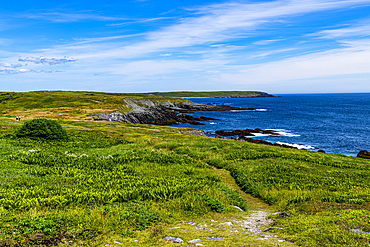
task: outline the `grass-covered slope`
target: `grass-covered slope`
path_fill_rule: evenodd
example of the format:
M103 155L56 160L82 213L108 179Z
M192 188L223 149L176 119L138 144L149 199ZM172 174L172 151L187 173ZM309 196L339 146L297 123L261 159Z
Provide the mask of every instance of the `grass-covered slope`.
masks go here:
M257 91L217 91L199 92L185 91L181 91L179 92L154 92L149 94L153 95L157 95L165 97L182 97L186 98L199 97L211 97L209 98L216 97L271 97L273 96L266 93Z
M0 139L1 152L0 157L0 212L2 220L0 224L0 244L16 245L18 241L21 246L61 242L70 239L74 242L96 244L106 236L116 236L120 238L130 236L137 230L143 230L156 223L164 223L189 217L213 213L235 212L234 205L247 209L247 205L238 192L224 184L214 168L200 160L160 148L169 139L176 139L180 136L175 129L161 129L161 127L128 125L97 122L61 122L67 128L71 140L67 142L45 141L15 137L8 127L17 127L12 123L1 121L1 127L10 131Z
M253 208L258 201L250 200L240 192L238 188L274 206L274 211L286 211L290 217L276 217L273 232L291 241L283 244L305 246L369 246L370 234L362 234L370 231L370 161L365 159L306 151L285 149L225 139L218 139L186 134L195 132L187 129L108 122L58 120L68 134L69 139L64 141L49 141L17 137L14 133L23 123L1 114L0 122L0 246L66 245L79 246L101 246L116 241L131 246L172 246L162 238L173 233L187 241L200 235L201 231L185 231L178 229L176 224L204 219L230 219L246 215L232 206L238 206L244 209ZM245 233L223 230L225 240L201 242L208 246L277 246L273 242L259 240ZM23 110L16 99L6 99L14 111ZM205 236L220 237L222 228L212 232L204 231ZM36 96L28 105L39 104Z
M131 94L111 93L95 92L73 91L35 91L33 92L21 92L17 93L9 92L0 92L0 113L2 117L8 117L9 120L13 120L17 116L21 116L23 120L29 120L35 118L66 119L83 120L92 120L93 114L106 113L110 113L114 111L119 111L125 114L131 110L131 106L126 103L125 99L132 99L136 104L141 105L146 101L150 101L156 104L167 101L172 102L190 102L183 99L177 99L153 95L147 94Z

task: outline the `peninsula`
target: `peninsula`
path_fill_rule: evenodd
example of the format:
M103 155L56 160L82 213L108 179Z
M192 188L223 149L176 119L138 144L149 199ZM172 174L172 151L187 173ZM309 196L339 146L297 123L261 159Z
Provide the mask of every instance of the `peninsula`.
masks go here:
M201 97L208 98L228 98L247 97L245 98L254 97L276 97L272 95L265 92L255 91L206 91L202 92L186 91L182 91L178 92L153 92L149 94L156 95L167 97L191 98L197 98Z

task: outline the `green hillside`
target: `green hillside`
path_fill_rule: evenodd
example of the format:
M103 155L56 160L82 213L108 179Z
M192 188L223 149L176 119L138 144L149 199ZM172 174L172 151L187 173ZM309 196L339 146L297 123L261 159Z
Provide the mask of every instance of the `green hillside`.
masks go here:
M23 120L28 120L40 117L45 118L58 119L91 120L93 114L102 113L109 113L115 111L126 113L130 111L130 107L123 101L127 98L137 101L137 104L141 104L140 101L147 100L157 103L166 101L175 102L188 102L187 100L181 99L177 99L147 94L130 94L114 93L94 92L72 91L36 91L32 92L21 92L17 93L11 92L0 92L0 114L4 117L12 119L16 116L21 116Z
M178 92L153 92L149 94L162 96L167 97L182 97L186 98L199 97L251 97L269 97L273 96L266 93L257 91L218 91L198 92L185 91L182 91Z
M206 246L368 246L370 242L370 229L370 161L365 159L300 150L287 149L226 139L219 139L200 136L198 131L190 129L98 121L91 121L91 113L117 110L127 95L85 92L30 92L30 93L1 93L0 141L0 246L172 246L176 244L163 239L168 236L180 238L185 242L179 246L195 246L190 240L199 239ZM16 136L16 132L25 122L15 120L16 114L23 114L25 120L40 117L56 120L66 131L69 137L59 141ZM284 211L288 214L275 214L269 217L275 220L270 226L260 221L259 233L249 231L255 226L242 224L256 210L267 214ZM179 100L138 94L129 98L157 100Z

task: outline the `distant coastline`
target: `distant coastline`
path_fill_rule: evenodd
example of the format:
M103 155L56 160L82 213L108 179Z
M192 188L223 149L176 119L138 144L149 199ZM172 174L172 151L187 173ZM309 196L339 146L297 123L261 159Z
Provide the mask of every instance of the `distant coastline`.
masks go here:
M269 94L265 92L255 91L210 91L202 92L186 91L183 91L179 92L152 92L148 94L165 97L182 98L245 98L266 97L276 97L276 96Z

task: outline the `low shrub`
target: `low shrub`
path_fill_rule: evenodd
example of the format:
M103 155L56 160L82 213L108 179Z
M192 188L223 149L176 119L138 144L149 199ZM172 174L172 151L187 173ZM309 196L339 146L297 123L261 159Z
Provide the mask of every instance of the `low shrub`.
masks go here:
M65 141L69 140L68 134L58 122L54 120L42 119L32 119L34 120L26 121L17 131L16 129L15 135L18 137L26 137L34 139L52 140L56 140Z

